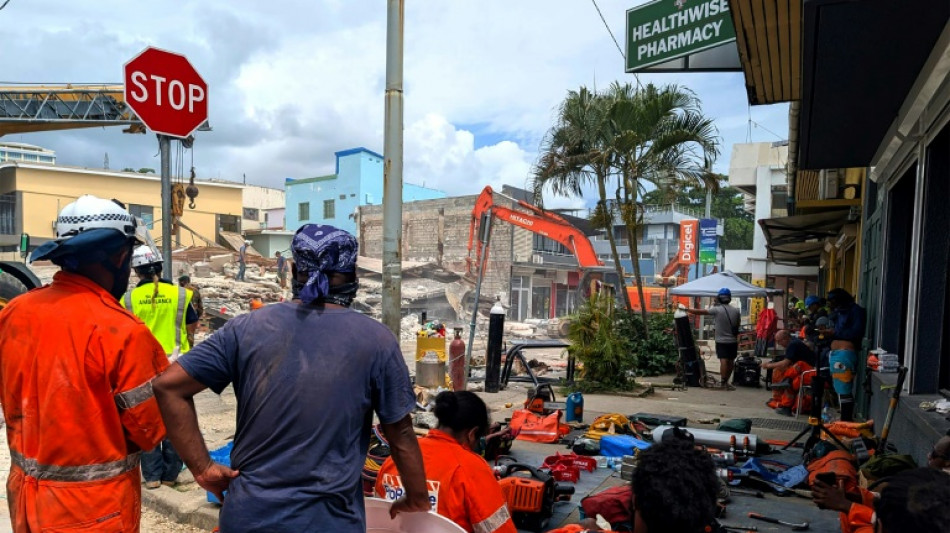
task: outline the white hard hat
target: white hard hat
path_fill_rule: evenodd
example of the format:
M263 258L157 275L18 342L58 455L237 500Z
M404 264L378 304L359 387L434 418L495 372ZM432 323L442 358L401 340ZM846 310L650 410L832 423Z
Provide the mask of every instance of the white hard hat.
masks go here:
M60 212L55 224L57 241L71 238L85 231L96 229L114 229L121 232L131 238L136 238L136 221L130 213L116 202L91 195L84 195L68 205Z
M132 268L138 268L154 264L161 264L163 260L162 256L155 251L154 249L147 245L142 245L135 248L131 262Z

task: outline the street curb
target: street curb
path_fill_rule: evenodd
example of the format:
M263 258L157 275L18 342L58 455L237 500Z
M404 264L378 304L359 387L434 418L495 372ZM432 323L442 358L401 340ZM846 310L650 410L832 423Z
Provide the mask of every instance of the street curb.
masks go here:
M183 524L192 526L209 532L218 526L218 518L220 507L207 501L205 491L193 490L182 492L166 486L151 490L143 487L142 492L142 503L144 507L161 514L171 520Z

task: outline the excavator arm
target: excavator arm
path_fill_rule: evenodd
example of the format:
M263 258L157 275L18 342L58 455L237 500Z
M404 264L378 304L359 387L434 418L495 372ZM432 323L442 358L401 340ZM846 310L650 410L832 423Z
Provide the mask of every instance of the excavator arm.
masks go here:
M483 261L488 261L488 250L486 249L482 258L482 248L476 245L477 237L483 229L482 224L491 224L493 217L553 240L564 246L574 254L581 268L603 266L586 235L561 216L525 202L494 192L490 186L486 186L476 201L472 214L468 244L467 270L469 275L475 275ZM494 199L495 194L507 199L525 211L520 211L495 204Z

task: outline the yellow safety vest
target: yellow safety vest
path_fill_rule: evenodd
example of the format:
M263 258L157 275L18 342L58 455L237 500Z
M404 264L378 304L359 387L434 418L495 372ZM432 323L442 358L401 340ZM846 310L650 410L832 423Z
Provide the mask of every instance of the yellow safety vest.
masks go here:
M153 296L155 292L155 286L151 283L146 283L126 293L121 302L122 306L131 311L144 322L162 346L167 355L171 355L177 347L179 354L183 354L191 350L187 335L186 314L187 308L191 301L193 292L182 287L160 282L156 301L153 306Z

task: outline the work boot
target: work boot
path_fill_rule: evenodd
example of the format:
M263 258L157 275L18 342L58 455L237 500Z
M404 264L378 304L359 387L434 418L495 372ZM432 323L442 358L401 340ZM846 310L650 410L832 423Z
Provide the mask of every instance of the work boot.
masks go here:
M157 489L161 486L161 482L159 481L146 481L144 486L148 489L152 490Z
M776 414L792 417L792 411L787 407L780 407L776 409L775 410Z

